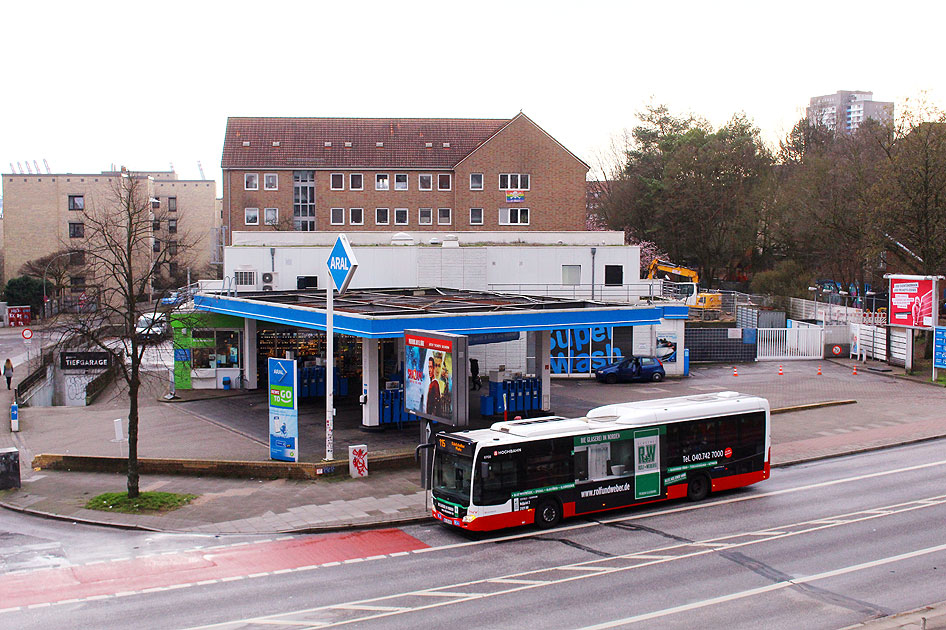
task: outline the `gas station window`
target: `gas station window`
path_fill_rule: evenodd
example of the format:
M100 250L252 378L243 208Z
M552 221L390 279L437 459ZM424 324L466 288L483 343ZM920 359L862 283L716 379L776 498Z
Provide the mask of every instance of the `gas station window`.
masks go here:
M192 333L193 346L192 351L192 368L237 368L241 366L241 361L238 331L206 329L194 329Z

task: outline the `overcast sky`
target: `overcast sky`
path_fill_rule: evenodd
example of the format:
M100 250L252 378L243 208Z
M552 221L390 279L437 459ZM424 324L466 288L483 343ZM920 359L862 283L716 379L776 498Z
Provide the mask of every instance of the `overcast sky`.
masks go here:
M946 97L941 30L946 8L939 2L832 3L751 1L646 2L491 2L210 2L173 0L157 3L43 2L3 3L2 90L0 106L0 172L10 172L10 163L47 159L53 172L99 172L115 164L141 170L165 170L171 162L183 178L198 178L198 160L209 178L220 180L221 149L227 116L439 117L510 118L521 110L581 158L592 165L614 135L635 125L635 113L649 102L666 103L674 112L699 114L719 126L739 111L747 113L773 145L802 115L810 97L846 89L873 90L875 100L894 101L897 107L924 91L942 108Z

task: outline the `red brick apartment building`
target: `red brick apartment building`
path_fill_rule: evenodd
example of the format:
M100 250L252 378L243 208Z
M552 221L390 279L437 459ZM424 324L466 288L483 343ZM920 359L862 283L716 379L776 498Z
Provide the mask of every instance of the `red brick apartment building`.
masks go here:
M424 231L576 231L585 229L587 165L521 112L511 119L366 119L344 118L228 118L223 153L223 222L229 231Z

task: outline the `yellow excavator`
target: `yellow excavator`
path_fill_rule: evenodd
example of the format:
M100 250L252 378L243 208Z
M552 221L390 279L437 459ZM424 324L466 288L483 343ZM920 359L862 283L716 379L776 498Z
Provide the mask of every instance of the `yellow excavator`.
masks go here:
M721 309L721 297L720 293L699 292L699 276L696 270L676 265L672 262L655 258L648 267L646 279L662 279L676 283L680 293L680 298L689 306L702 309Z

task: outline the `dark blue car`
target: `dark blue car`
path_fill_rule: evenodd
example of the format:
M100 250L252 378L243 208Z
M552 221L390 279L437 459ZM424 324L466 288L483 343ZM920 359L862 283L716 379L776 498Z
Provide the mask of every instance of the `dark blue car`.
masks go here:
M611 384L619 382L652 381L657 383L665 378L665 371L660 361L655 357L635 357L626 358L618 362L613 363L596 370L595 375L597 381Z

